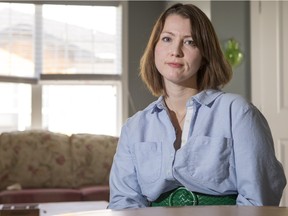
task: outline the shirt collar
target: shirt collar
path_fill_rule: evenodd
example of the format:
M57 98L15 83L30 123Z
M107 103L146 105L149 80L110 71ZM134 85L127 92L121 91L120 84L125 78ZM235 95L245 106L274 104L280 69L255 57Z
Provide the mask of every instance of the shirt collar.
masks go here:
M210 89L202 91L191 98L195 101L202 105L210 106L215 100L218 97L224 93L225 92L223 92L219 90Z
M202 91L190 98L187 103L187 106L190 106L195 102L201 105L211 106L212 104L215 100L218 97L222 94L225 93L219 90L209 89ZM163 96L160 96L154 104L152 108L152 113L157 112L159 112L166 108L166 107Z
M157 112L159 112L166 108L165 102L164 101L164 97L162 96L160 96L154 104L154 106L152 108L152 113Z

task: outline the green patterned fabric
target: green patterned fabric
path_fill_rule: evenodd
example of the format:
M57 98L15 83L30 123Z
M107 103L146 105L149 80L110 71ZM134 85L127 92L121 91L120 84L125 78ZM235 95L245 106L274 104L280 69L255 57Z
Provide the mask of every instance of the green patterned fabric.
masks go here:
M157 200L151 203L152 208L153 207L160 206L185 206L204 205L236 205L236 201L237 195L216 196L197 193L189 191L184 187L180 187L176 189L162 194Z

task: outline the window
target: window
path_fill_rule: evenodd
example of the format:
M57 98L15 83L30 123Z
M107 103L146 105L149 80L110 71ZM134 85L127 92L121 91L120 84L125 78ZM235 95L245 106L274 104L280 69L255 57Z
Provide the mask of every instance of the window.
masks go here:
M31 101L31 86L27 84L2 83L0 86L0 99L1 103L0 110L0 131L15 130L16 126L18 130L23 130L30 126L31 118L31 105L30 107Z
M42 73L47 74L59 73L62 74L88 74L92 73L103 74L118 74L117 67L119 56L117 59L117 47L119 38L117 38L116 32L118 32L117 25L117 7L91 6L43 5L42 9L43 23L43 69Z
M117 130L116 124L111 124L111 122L116 122L117 117L115 107L117 107L117 98L116 100L117 88L115 85L91 85L45 85L43 89L43 94L44 98L43 105L43 126L54 131L62 131L69 134L74 132L85 133L92 133L115 134ZM74 115L80 111L80 115Z
M69 134L74 133L92 133L114 135L118 135L123 118L122 109L123 76L122 65L122 19L123 9L120 2L96 2L92 3L82 1L80 5L55 4L7 3L0 3L0 98L1 102L0 113L1 118L0 131L17 130L23 130L33 128L41 128Z
M1 18L0 27L0 59L1 57L0 66L1 69L0 72L1 75L7 75L29 77L33 76L34 69L33 54L33 26L35 18L35 6L30 4L20 4L0 3L0 20Z

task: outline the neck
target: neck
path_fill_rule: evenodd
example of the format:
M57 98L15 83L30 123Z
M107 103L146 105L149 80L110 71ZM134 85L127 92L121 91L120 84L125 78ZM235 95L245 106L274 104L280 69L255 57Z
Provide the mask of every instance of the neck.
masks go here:
M179 91L167 92L169 96L166 96L165 99L166 104L170 110L174 111L176 113L182 114L185 110L186 113L186 104L187 102L190 98L198 93L197 89L185 89L181 91Z
M180 91L166 92L170 95L166 97L165 98L165 102L169 112L171 120L176 130L181 132L184 124L184 120L186 116L186 106L187 102L193 95L197 94L198 91L195 89L187 89L187 88Z
M170 112L174 112L178 119L182 118L180 117L186 114L186 106L187 100L179 98L177 98L173 99L169 97L170 98L165 99L165 102Z
M186 114L186 102L188 101L183 98L173 98L169 97L165 99L165 102L169 112L171 120L177 132L182 131L183 124Z

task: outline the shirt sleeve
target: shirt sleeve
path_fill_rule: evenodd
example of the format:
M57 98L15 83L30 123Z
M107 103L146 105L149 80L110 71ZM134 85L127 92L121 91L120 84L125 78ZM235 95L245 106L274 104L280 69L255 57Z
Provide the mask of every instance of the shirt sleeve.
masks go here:
M129 137L127 133L127 127L124 125L122 129L113 163L110 174L110 200L108 208L113 209L135 208L139 208L148 206L148 202L146 198L142 196L140 188L136 176L135 165L131 151L131 146L129 146Z
M276 159L273 140L269 126L265 118L257 108L251 104L239 104L235 103L235 109L232 108L232 131L234 143L235 164L238 192L237 205L254 205L259 206L270 205L275 206L279 205L286 182L285 175L282 166L278 160Z

